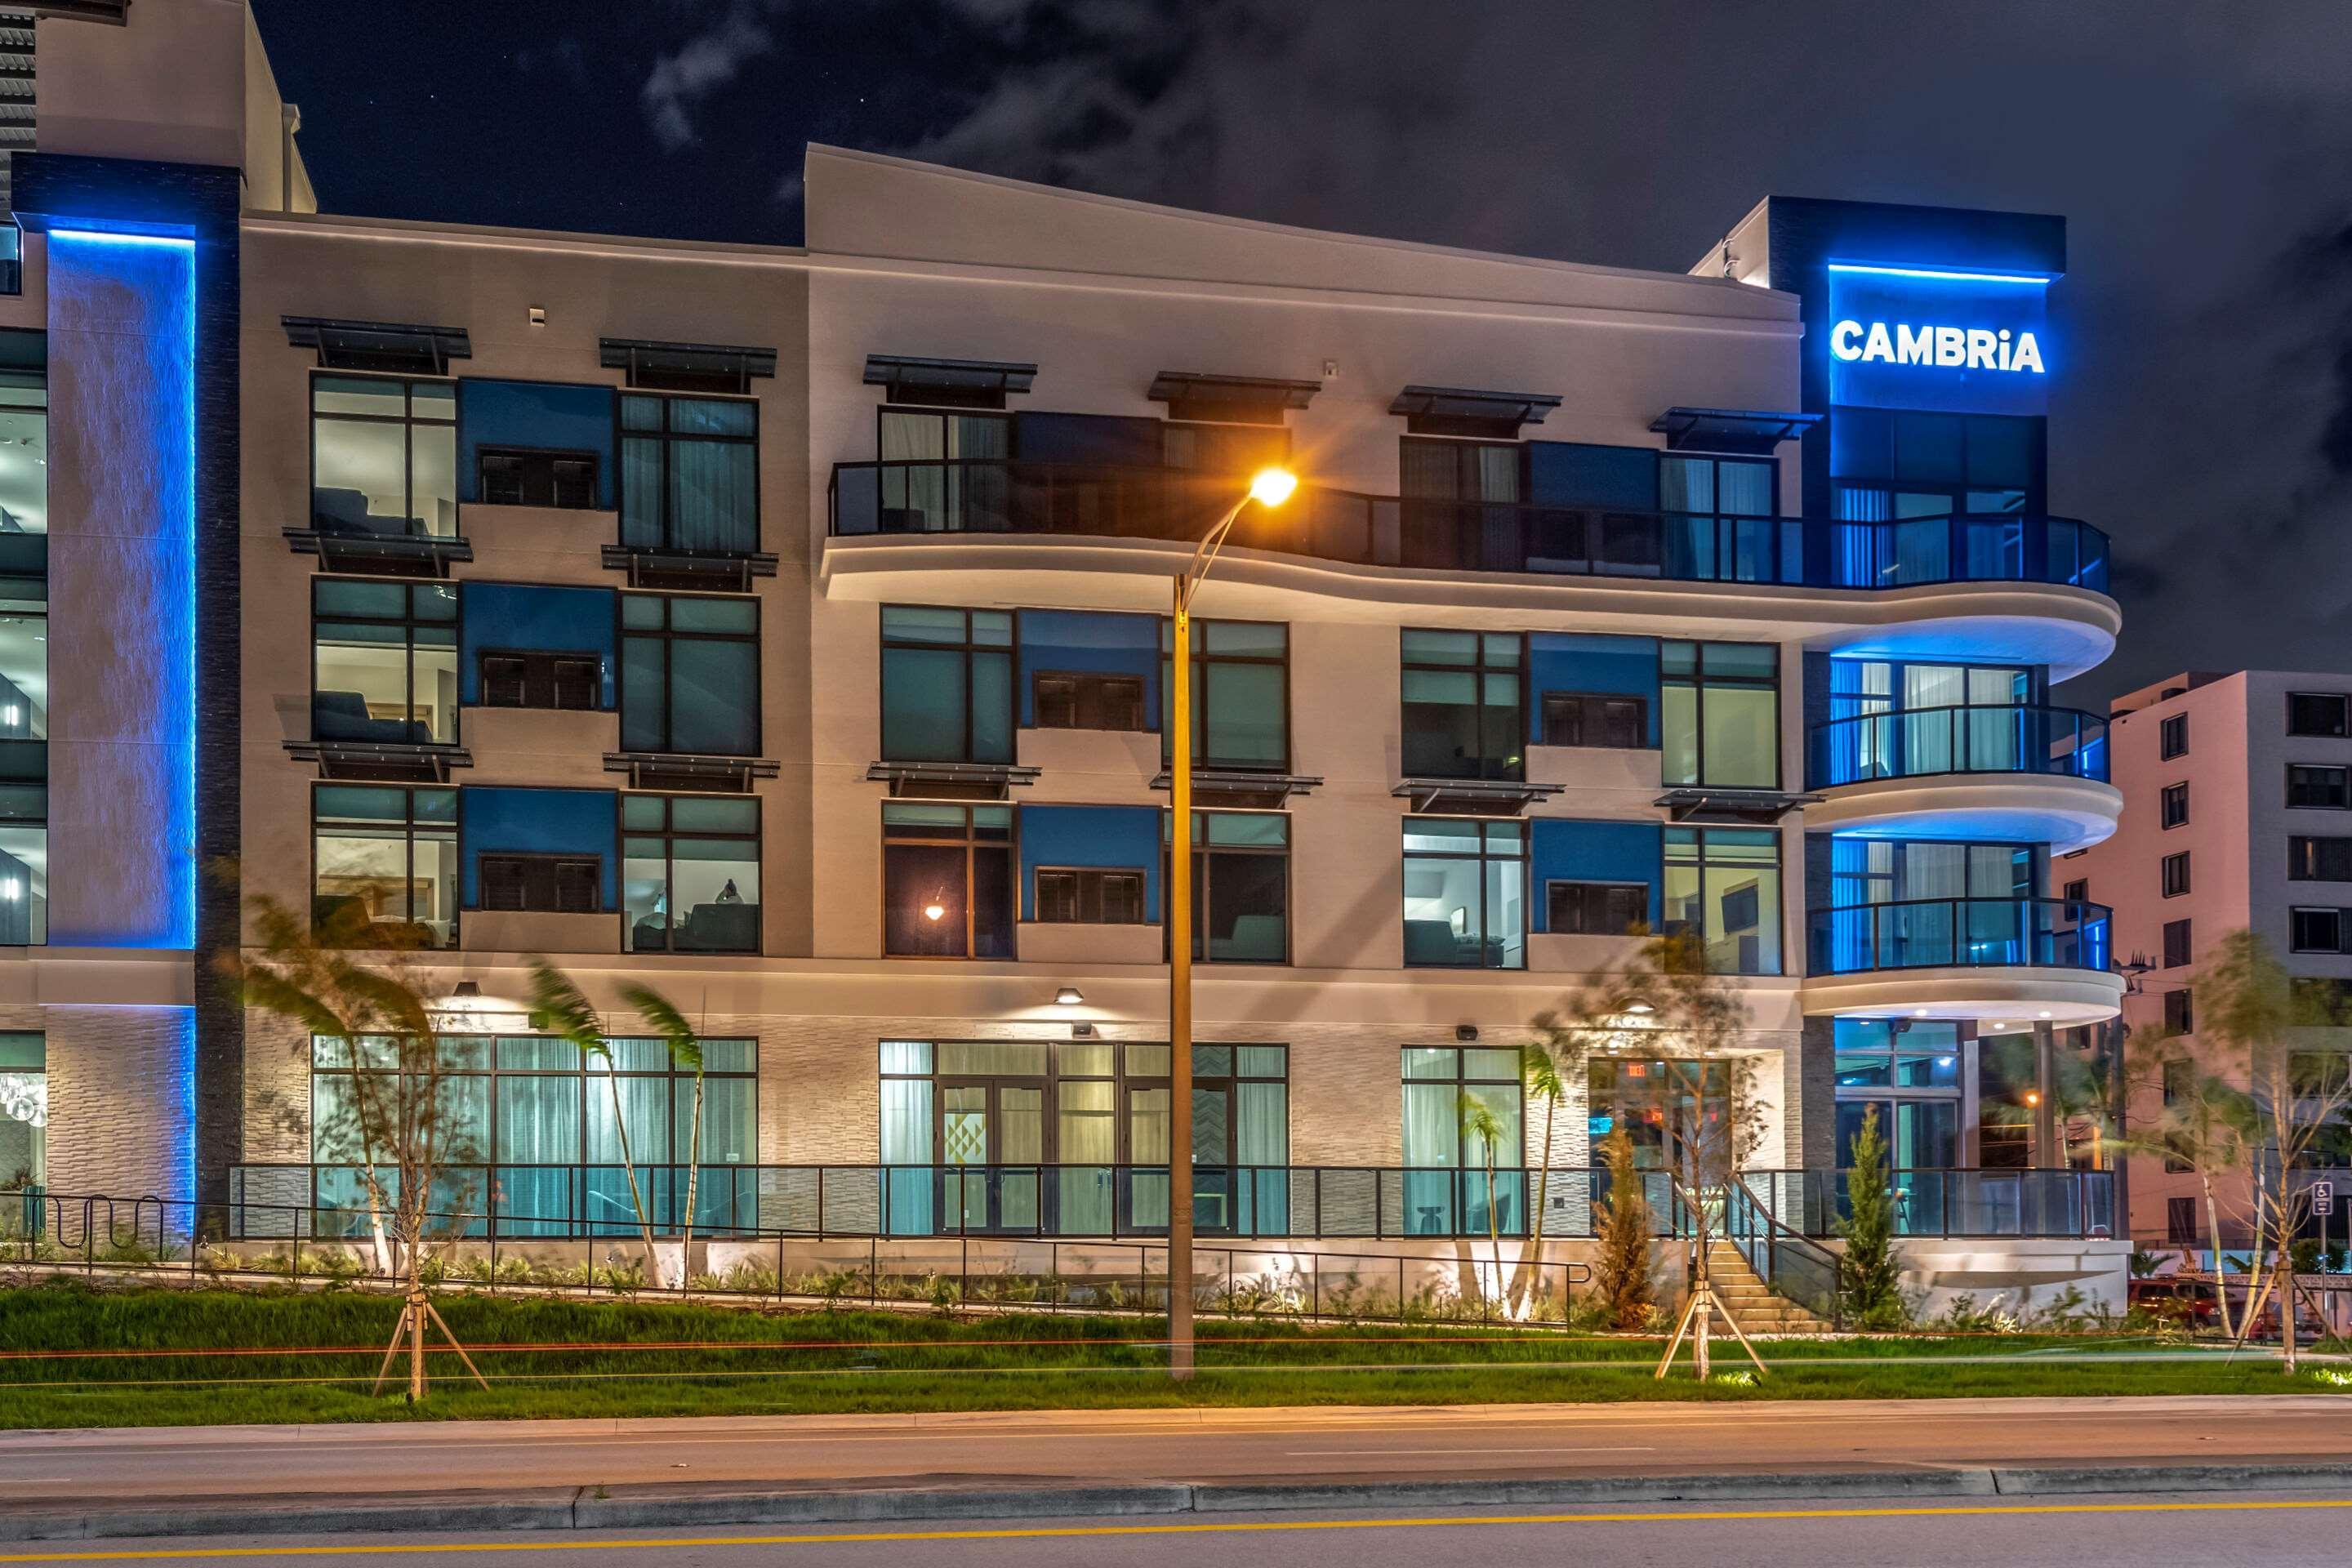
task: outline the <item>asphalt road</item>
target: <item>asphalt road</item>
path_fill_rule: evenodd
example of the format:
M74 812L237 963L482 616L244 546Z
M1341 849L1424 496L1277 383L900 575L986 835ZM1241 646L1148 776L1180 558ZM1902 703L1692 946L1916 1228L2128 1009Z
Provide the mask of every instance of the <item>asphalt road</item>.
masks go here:
M308 1495L340 1497L669 1482L1232 1481L1688 1475L1696 1472L1890 1471L1983 1467L2352 1461L2352 1402L2330 1395L2270 1397L2019 1400L1076 1412L133 1429L0 1433L0 1505Z
M410 1563L486 1567L520 1552L536 1568L730 1568L803 1563L832 1568L1265 1568L1268 1563L1345 1563L1349 1568L1427 1568L1432 1562L1805 1564L1809 1568L1883 1568L1916 1563L2065 1564L2067 1568L2146 1568L2148 1563L2341 1564L2352 1500L2336 1496L2193 1496L2084 1497L2053 1501L1869 1505L1803 1502L1555 1511L1535 1515L1472 1511L1405 1517L1356 1514L1192 1515L1178 1521L1055 1520L763 1531L644 1531L576 1541L540 1534L462 1538L427 1536L30 1543L0 1551L0 1564L87 1562L95 1551L112 1562L238 1560L257 1547L271 1552L274 1568L354 1568L391 1548Z

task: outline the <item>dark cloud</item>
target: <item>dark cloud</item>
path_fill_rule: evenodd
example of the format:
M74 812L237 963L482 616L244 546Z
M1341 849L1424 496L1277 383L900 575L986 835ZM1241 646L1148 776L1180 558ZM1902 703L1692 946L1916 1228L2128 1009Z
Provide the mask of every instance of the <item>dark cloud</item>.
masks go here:
M485 64L551 30L531 6L383 0L367 46L370 107L394 111L339 132L333 102L362 72L352 35L299 0L257 0L264 36L304 116L320 188L348 210L717 237L790 239L796 230L800 144L823 139L1108 193L1286 222L1619 265L1680 269L1767 192L2063 212L2070 217L2071 276L2053 293L2053 505L2114 535L2129 626L2118 658L2069 692L2080 702L2191 666L2352 667L2352 575L2335 569L2352 522L2352 187L2338 173L2352 166L2352 7L2338 0L2069 0L1887 6L1879 0L687 0L616 9L599 31L566 5L557 29L579 34L605 97L550 116ZM407 167L383 160L385 123L416 138ZM431 84L431 114L396 112Z

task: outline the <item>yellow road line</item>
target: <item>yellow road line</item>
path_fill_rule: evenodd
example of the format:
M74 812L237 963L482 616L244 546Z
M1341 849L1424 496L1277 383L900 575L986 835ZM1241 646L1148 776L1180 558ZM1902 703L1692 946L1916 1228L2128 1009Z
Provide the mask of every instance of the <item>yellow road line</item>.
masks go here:
M1247 1521L587 1540L552 1540L259 1547L234 1546L0 1554L0 1563L73 1563L247 1557L325 1557L457 1552L518 1552L971 1541L1560 1524L1793 1521L2019 1515L2232 1512L2352 1510L2352 1500L2289 1500L2263 1501L2000 1504L1656 1512L1571 1513L1320 1521L1270 1520Z

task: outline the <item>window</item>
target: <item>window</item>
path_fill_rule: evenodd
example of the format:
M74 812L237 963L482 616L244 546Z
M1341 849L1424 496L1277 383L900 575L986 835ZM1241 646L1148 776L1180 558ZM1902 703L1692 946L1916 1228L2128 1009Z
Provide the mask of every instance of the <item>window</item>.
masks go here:
M1878 1112L1879 1132L1887 1143L1894 1170L1944 1169L1959 1164L1963 1048L1957 1023L1910 1020L1899 1030L1882 1019L1842 1018L1833 1021L1833 1063L1837 1163L1841 1169L1851 1165L1853 1142L1872 1109Z
M1780 784L1780 731L1777 691L1778 649L1773 646L1666 640L1661 643L1663 773L1665 784L1774 789Z
M2290 837L2287 876L2289 880L2352 881L2352 837Z
M0 1191L29 1193L39 1189L46 1184L46 1140L49 1109L45 1037L37 1033L0 1033Z
M760 805L757 798L625 795L621 798L622 847L622 898L625 918L625 952L757 952L761 949L761 906Z
M0 532L47 532L47 401L45 372L0 372Z
M1408 966L1521 969L1525 967L1526 901L1526 831L1523 823L1408 816L1403 825L1403 963Z
M321 533L453 538L457 532L455 382L321 374L312 378L312 527Z
M1871 410L1841 406L1833 411L1831 463L1838 517L1857 521L2022 513L2037 484L2042 431L2040 418ZM1993 576L1979 561L1964 576Z
M1622 695L1554 691L1542 694L1543 743L1549 745L1641 750L1647 745L1648 703L1643 698Z
M1012 807L890 802L883 806L884 867L884 950L887 955L1001 959L1013 957L1014 888Z
M2186 895L2190 889L2189 853L2184 851L2164 857L2161 862L2161 896L2168 898Z
M1406 777L1512 781L1524 777L1522 735L1524 727L1520 673L1524 661L1524 639L1517 635L1408 630L1402 633L1402 770Z
M927 409L883 408L878 413L877 447L878 525L879 531L994 531L1004 526L1008 511L1012 422L1006 415L941 412Z
M1727 1062L1596 1056L1587 1068L1588 1138L1596 1150L1619 1129L1628 1131L1636 1167L1645 1171L1677 1169L1688 1173L1693 1156L1709 1144L1721 1151L1720 1114L1731 1101L1733 1080ZM1663 1183L1647 1186L1654 1204L1663 1202L1667 1192Z
M2287 731L2290 735L2315 737L2345 737L2347 733L2347 697L2343 694L2310 693L2290 693L2287 698Z
M1212 963L1287 963L1288 816L1275 813L1195 811L1193 815L1193 952L1195 959ZM1163 813L1163 844L1172 826L1172 814Z
M1147 727L1144 680L1140 676L1087 672L1037 671L1032 677L1032 698L1035 728L1130 731L1141 731Z
M601 863L593 858L554 855L503 853L481 855L479 861L479 908L486 910L579 913L596 912L600 907Z
M2290 910L2290 947L2294 952L2335 953L2342 952L2342 911L2338 909L2305 907L2296 907ZM2168 952L2167 963L2170 966L2170 928L2167 927Z
M1195 767L1204 771L1284 772L1289 765L1287 714L1287 628L1283 624L1195 620L1192 621L1193 742ZM1162 620L1162 761L1168 759L1169 730L1165 705L1173 692L1166 679L1173 626Z
M758 550L757 403L749 399L677 397L629 394L621 396L621 543L626 547L740 554Z
M2188 715L2177 714L2165 718L2161 722L2159 731L2159 753L2162 760L2169 760L2185 755L2189 750L2188 734Z
M1637 928L1647 928L1651 889L1643 884L1614 884L1556 880L1547 883L1548 929L1553 934L1602 935L1614 936L1633 934Z
M621 742L624 752L753 757L761 743L758 601L748 597L670 596L630 594L622 595Z
M1773 974L1782 973L1781 904L1779 834L1771 829L1666 827L1664 845L1664 915L1667 931L1689 931L1703 942L1711 973Z
M2341 809L2352 806L2352 770L2343 766L2289 764L2287 768L2287 806L2292 807Z
M2288 1054L2287 1069L2291 1090L2296 1098L2305 1100L2342 1098L2352 1082L2352 1059L2343 1052L2298 1050Z
M2165 922L2162 928L2163 966L2168 968L2184 966L2191 962L2191 924L2190 920L2184 919Z
M452 789L319 784L313 787L313 911L320 928L339 927L351 938L373 946L441 948L455 946L457 906L457 792Z
M40 613L0 613L0 741L40 741L47 739L47 616ZM5 473L5 454L0 454L0 475ZM0 603L7 600L7 593L0 590ZM0 515L6 511L5 500L0 500Z
M1291 455L1290 432L1279 425L1196 423L1172 419L1161 426L1163 466L1201 474L1245 478L1266 467L1288 465ZM1264 412L1238 405L1227 410L1237 418L1269 417L1278 421L1283 416L1277 411ZM1197 402L1193 407L1208 412Z
M593 710L602 707L602 669L600 660L592 655L538 652L483 652L479 655L480 704L486 707L584 710Z
M593 453L566 453L534 450L484 448L479 455L478 468L481 499L487 503L583 510L595 507L597 491L597 458Z
M416 584L315 576L311 581L313 642L311 729L314 741L383 745L456 744L457 739L457 588L446 583Z
M2160 793L2159 806L2160 827L2167 829L2185 825L2189 821L2189 787L2188 783L2182 782L2165 786Z
M2192 992L2185 987L2167 991L2163 997L2163 1026L2169 1034L2187 1035L2194 1032ZM2173 1102L2172 1064L2166 1065L2166 1104Z
M2200 1228L2197 1202L2194 1196L2176 1196L2167 1198L2167 1243L2175 1247L2196 1247L2200 1245ZM2168 1170L2172 1163L2168 1160Z
M2088 879L2078 879L2065 881L2061 893L2064 900L2070 902L2087 902L2090 896L2090 884Z
M0 784L0 945L39 945L47 942L47 847L46 784Z
M700 1157L696 1186L697 1226L710 1232L752 1227L757 1222L756 1045L748 1038L701 1039L702 1073L673 1058L667 1042L656 1038L611 1038L611 1061L586 1059L574 1043L548 1037L444 1035L439 1043L453 1068L440 1076L445 1136L440 1180L474 1205L476 1235L491 1226L501 1236L635 1236L636 1209L621 1157L610 1074L616 1074L635 1180L657 1229L674 1232L682 1218L689 1149ZM382 1085L398 1058L393 1041L363 1037L356 1064L342 1042L320 1037L312 1043L310 1144L321 1205L365 1210L355 1167L362 1150L356 1114L364 1074ZM690 1135L698 1091L703 1107L698 1150ZM374 1103L388 1109L398 1103L387 1085Z
M1013 632L1011 612L887 605L882 612L882 760L906 762L954 762L1010 764L1014 759L1013 696Z
M1145 920L1144 874L1140 869L1124 870L1089 868L1053 868L1040 867L1034 871L1036 920L1041 923L1139 924Z
M1522 1233L1527 1222L1522 1083L1517 1049L1406 1047L1402 1052L1402 1114L1401 1155L1405 1232L1414 1235L1485 1235ZM1493 1215L1488 1213L1485 1172L1490 1162L1496 1169Z

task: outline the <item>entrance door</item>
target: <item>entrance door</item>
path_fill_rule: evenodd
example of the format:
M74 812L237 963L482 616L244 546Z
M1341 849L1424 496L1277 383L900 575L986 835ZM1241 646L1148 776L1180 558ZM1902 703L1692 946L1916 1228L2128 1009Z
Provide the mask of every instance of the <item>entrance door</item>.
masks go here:
M1127 1090L1130 1180L1129 1224L1139 1231L1164 1230L1168 1223L1169 1086L1164 1083L1129 1085ZM1232 1107L1230 1089L1221 1085L1212 1088L1195 1087L1192 1093L1193 1207L1196 1234L1223 1234L1233 1225Z
M940 1087L940 1136L942 1228L949 1231L1037 1233L1040 1220L1039 1200L1044 1128L1042 1086L987 1079L942 1082Z

